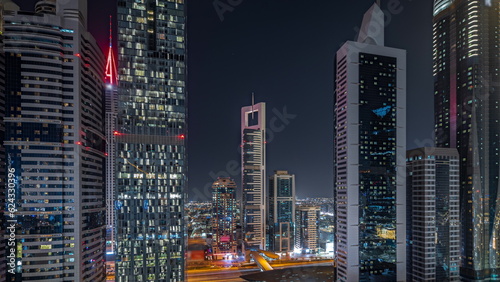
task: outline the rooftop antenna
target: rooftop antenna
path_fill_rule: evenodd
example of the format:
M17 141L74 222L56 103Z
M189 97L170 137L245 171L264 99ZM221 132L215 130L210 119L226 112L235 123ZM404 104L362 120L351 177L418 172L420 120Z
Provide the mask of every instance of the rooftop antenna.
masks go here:
M117 76L118 78L116 64L113 52L112 43L113 40L112 35L112 17L110 14L109 19L109 25L110 23L109 32L109 47L107 60L106 69L106 73L105 71L107 83L114 85L117 85Z
M252 92L252 121L254 118L254 92Z

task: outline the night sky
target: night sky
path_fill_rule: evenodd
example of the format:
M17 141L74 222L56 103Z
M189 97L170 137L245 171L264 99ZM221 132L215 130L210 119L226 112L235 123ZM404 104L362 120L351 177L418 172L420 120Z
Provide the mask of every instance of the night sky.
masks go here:
M295 0L192 0L188 3L189 139L189 195L191 200L207 200L211 198L210 186L216 176L232 176L239 185L242 178L239 173L240 115L241 107L251 104L251 92L255 93L255 102L266 102L268 121L283 114L285 109L288 116L284 124L280 118L267 143L267 170L269 174L276 170L288 170L296 175L298 197L333 197L333 128L334 58L336 50L347 40L355 40L356 28L360 26L364 12L373 4L372 0L301 1ZM386 46L407 49L408 80L407 89L408 114L407 135L407 149L433 145L432 12L432 1L384 0L381 9L388 11L387 2L398 3L395 15L387 11ZM107 46L108 15L116 12L116 1L89 0L89 27L103 49ZM222 14L222 19L213 6L218 3L220 7L229 2L238 4ZM31 10L36 1L26 0L13 0L25 9Z

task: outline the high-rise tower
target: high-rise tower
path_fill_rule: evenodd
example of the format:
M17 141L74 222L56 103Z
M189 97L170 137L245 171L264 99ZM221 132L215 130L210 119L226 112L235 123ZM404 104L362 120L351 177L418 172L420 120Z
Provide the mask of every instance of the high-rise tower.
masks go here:
M279 170L269 177L268 196L268 216L269 250L276 252L292 252L294 248L295 216L295 207L296 203L295 198L295 175L287 173L288 171Z
M115 216L116 220L116 281L122 282L141 281L185 281L184 270L185 261L186 231L184 209L187 175L186 138L187 134L186 43L186 5L184 0L118 0L118 104L117 129L114 135L116 142Z
M243 231L245 242L250 247L264 249L266 245L266 218L267 214L266 209L265 169L266 165L265 134L266 122L265 108L265 103L259 103L255 105L243 107L241 111L242 149L242 188L243 192L242 199L242 207Z
M334 112L334 175L336 206L336 237L337 277L339 281L367 281L384 275L388 279L402 281L406 279L405 252L406 221L405 211L406 193L405 188L406 100L406 51L384 46L384 14L378 5L374 4L365 15L357 42L347 41L336 54L336 86Z
M459 217L459 157L456 149L448 148L437 148L427 147L407 151L407 220L408 240L407 281L459 281L460 243L459 228L460 224Z
M500 184L499 180L500 146L500 62L499 58L500 50L499 10L500 0L436 0L434 4L433 37L434 87L436 146L443 147L457 148L460 158L460 176L461 264L460 274L465 281L483 281L500 277Z
M103 84L104 56L93 37L86 31L86 0L66 1L43 0L36 3L35 12L21 11L10 3L4 7L9 10L4 13L6 73L5 144L9 184L7 194L9 201L14 210L8 213L8 235L15 234L15 247L10 246L7 254L15 256L15 267L8 266L8 278L17 281L104 281L104 259L105 237L104 175L105 145L103 111Z
M213 209L212 216L213 248L213 252L215 256L221 258L228 254L236 255L236 243L235 239L236 231L236 212L237 208L236 199L236 184L231 178L219 178L212 184L212 197Z

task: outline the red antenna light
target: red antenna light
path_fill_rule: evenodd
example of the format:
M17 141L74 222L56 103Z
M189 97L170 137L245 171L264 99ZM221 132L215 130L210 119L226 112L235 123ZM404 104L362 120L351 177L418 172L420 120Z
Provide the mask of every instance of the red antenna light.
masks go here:
M109 40L109 48L108 52L106 68L105 72L106 78L106 83L113 85L117 85L117 68L114 56L114 54L112 46L112 17L110 14L110 28L109 33L110 31Z

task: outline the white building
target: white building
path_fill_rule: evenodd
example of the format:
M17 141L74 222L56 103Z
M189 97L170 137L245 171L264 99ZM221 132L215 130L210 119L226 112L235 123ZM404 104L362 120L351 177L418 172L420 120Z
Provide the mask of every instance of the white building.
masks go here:
M384 15L379 6L375 3L366 13L356 42L348 41L336 53L336 82L334 120L334 175L336 206L336 239L337 277L338 281L366 281L380 276L391 280L404 281L406 277L406 227L405 223L406 217L405 207L406 197L405 185L406 103L406 51L384 46Z
M11 219L15 220L16 247L20 254L16 259L15 275L9 274L8 280L15 277L17 281L104 281L104 263L105 233L104 173L105 145L103 111L103 86L104 56L93 37L87 30L87 0L67 1L43 0L36 3L35 12L21 11L11 2L4 6L6 71L5 146L8 162L7 167L14 171L12 178L16 183L13 194L17 211Z
M265 136L266 120L266 116L265 111L266 107L265 103L259 103L254 105L241 108L242 162L242 208L243 230L244 238L248 246L253 246L260 249L265 249L266 243L266 219L267 215L266 208L266 178L265 174L266 164Z

